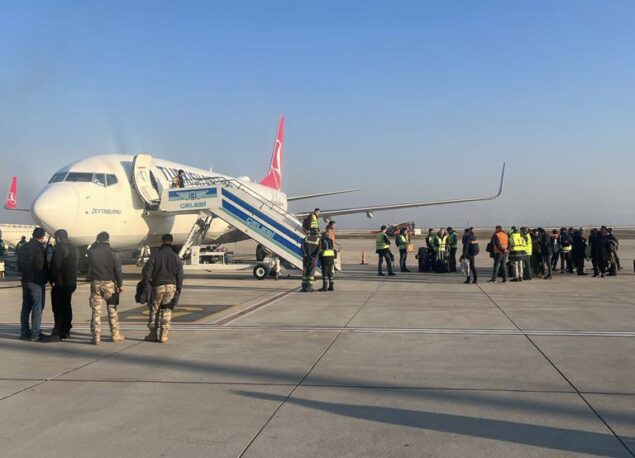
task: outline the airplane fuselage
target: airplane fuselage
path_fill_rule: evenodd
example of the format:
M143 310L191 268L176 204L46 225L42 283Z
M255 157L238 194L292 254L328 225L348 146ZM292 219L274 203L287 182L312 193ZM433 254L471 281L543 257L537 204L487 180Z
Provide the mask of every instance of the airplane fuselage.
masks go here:
M161 234L172 233L176 245L184 243L197 218L195 214L160 215L147 212L146 204L133 185L133 155L104 155L93 157L70 164L56 172L34 201L32 212L34 219L50 234L59 229L67 229L72 243L78 246L86 246L93 243L97 234L102 231L109 232L111 246L118 251L132 251L143 245L159 246ZM152 170L153 184L159 195L171 185L172 179L179 170L184 170L187 179L193 182L210 178L226 176L201 169L154 158ZM247 237L223 221L215 217L207 234L206 243L226 243L243 240ZM287 195L272 188L239 178L245 185L279 206L287 209Z

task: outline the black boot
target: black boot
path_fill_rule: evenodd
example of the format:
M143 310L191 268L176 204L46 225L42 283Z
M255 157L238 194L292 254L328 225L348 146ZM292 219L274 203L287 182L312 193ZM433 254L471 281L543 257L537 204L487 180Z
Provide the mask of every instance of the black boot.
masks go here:
M323 281L323 285L321 289L318 290L320 291L327 291L328 289L327 282L325 281Z
M466 284L470 284L471 282L471 278L469 277L468 276L464 282Z
M329 285L328 291L334 291L334 283L332 280Z

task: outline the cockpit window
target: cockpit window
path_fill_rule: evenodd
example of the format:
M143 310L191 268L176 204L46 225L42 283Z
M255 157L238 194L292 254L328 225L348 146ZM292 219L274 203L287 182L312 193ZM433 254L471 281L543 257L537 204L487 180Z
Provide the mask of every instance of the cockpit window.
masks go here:
M93 173L71 172L67 175L65 181L70 182L92 182L93 180Z
M54 174L52 178L50 179L49 183L55 183L63 181L67 174L67 172L60 172L55 174Z
M105 187L106 185L106 179L105 175L100 173L96 173L93 177L93 182L101 186Z
M106 177L107 186L110 186L116 184L118 181L116 176L112 174L107 174Z

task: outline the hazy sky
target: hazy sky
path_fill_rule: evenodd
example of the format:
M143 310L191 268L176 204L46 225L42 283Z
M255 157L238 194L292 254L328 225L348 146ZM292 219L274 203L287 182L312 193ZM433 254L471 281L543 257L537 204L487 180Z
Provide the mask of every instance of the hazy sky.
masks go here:
M330 208L489 194L495 191L502 162L507 160L508 170L505 192L500 201L376 214L376 218L341 217L339 227L376 225L413 219L420 225L457 225L528 224L635 223L632 200L635 192L635 1L566 1L265 1L228 2L93 1L3 2L0 9L0 182L4 188L14 173L22 180L21 204L26 205L54 171L77 159L109 152L142 152L232 174L260 178L266 173L279 113L287 115L284 186L289 195L358 187L364 190L354 195L325 198L292 208ZM1 222L16 221L18 216L2 212Z

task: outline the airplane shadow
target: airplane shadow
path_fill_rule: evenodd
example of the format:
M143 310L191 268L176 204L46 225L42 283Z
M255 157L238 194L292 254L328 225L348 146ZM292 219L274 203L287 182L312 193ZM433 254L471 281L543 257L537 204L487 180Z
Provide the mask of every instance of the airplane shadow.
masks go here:
M494 440L504 442L520 444L576 453L592 454L599 456L615 456L615 448L622 448L613 435L551 426L545 426L505 420L499 420L444 413L371 405L360 405L326 402L300 398L294 396L288 397L274 394L249 391L237 391L236 394L252 398L281 402L307 408L331 413L340 416L379 423L457 434ZM629 441L634 438L624 438Z

